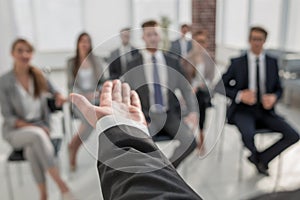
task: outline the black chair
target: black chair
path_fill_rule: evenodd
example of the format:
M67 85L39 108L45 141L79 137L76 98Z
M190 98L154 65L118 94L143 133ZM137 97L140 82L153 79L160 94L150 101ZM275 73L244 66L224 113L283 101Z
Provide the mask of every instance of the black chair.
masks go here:
M160 131L160 132L153 136L152 138L154 142L158 142L169 141L173 139L171 136L162 131Z
M12 151L7 158L7 162L5 164L6 177L9 195L10 200L13 200L14 198L13 194L11 177L10 173L9 164L12 163L22 164L22 163L26 162L26 158L24 156L23 149L13 149ZM54 152L56 157L58 156L58 153L61 147L62 142L62 138L51 138L51 142L52 142L54 148ZM54 113L58 111L62 111L62 107L56 107L54 98L48 98L47 101L48 106L51 113ZM17 165L17 172L19 180L19 185L23 185L23 182L22 169L20 165ZM62 122L63 124L63 130L65 130L64 122Z

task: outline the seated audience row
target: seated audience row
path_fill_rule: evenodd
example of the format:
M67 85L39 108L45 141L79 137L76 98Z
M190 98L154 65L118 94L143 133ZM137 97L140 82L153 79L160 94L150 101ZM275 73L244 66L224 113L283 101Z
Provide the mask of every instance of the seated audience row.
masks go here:
M109 67L110 79L120 79L127 83L120 88L119 81L113 83L112 93L118 95L112 97L117 101L121 90L128 93L121 93L126 101L131 95L129 87L136 91L134 98L136 102L140 98L138 109L143 113L150 137L155 137L162 134L168 135L172 139L177 139L181 143L176 148L170 159L170 163L176 168L197 148L204 154L204 129L206 109L211 106L211 92L214 88L215 65L206 50L208 43L208 33L202 30L194 32L193 41L187 40L186 33L190 30L186 24L181 27L181 37L173 42L169 51L163 51L158 47L161 41L160 28L156 21L150 20L142 24L142 38L146 47L142 49L137 49L130 44L130 28L121 29L120 35L122 43L120 47L112 52L109 61ZM227 72L223 76L218 85L224 84L226 94L232 101L228 111L228 122L236 125L241 133L244 144L250 151L249 161L255 165L259 173L267 175L269 162L286 149L299 140L299 135L284 119L276 114L274 108L282 94L282 89L278 73L277 61L264 53L263 48L268 33L261 27L254 27L250 30L249 39L250 48L246 55L232 60ZM64 199L75 199L66 184L61 178L56 165L53 146L50 141L49 118L50 114L46 101L47 94L51 93L55 98L58 107L68 100L46 79L41 70L31 65L33 46L24 39L18 39L12 44L13 69L0 77L0 100L2 114L4 118L3 131L4 139L15 149L23 149L32 169L34 177L39 189L41 199L47 199L45 172L49 173L59 187ZM68 92L82 95L88 102L81 102L96 109L101 102L106 96L99 97L105 78L104 60L93 54L92 41L88 33L83 33L78 37L75 57L68 60L67 65ZM87 139L94 129L96 122L91 124L90 117L80 109L80 104L72 104L72 111L75 117L80 119L81 124L68 145L70 170L75 171L77 167L77 156L80 145ZM282 133L282 138L266 150L259 152L256 147L254 141L255 130L258 126ZM182 97L179 101L174 90L180 90ZM100 174L105 176L107 172L103 169L99 169ZM128 102L122 102L126 104L122 112L131 112L126 108ZM109 190L106 183L102 183L104 189ZM181 108L184 101L185 111ZM199 130L196 138L194 131ZM175 171L172 167L169 171Z

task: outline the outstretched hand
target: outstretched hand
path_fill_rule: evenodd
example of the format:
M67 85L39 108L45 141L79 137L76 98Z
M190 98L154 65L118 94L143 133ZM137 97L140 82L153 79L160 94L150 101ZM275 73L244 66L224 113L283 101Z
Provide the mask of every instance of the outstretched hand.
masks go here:
M119 80L109 81L104 83L102 89L100 97L100 105L96 106L92 105L84 96L74 93L70 94L70 98L72 103L76 105L81 112L89 123L95 128L98 120L105 116L110 115L114 115L120 117L122 117L133 120L139 123L146 125L146 121L143 113L141 109L141 105L140 100L138 95L135 91L131 90L129 85L127 83L123 83Z

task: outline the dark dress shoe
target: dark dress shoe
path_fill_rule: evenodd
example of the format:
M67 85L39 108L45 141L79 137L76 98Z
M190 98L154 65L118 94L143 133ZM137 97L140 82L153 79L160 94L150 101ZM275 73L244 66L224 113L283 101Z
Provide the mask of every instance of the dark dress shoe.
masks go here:
M269 176L268 167L262 163L258 163L256 166L257 169L260 174L267 176Z
M269 176L268 170L268 166L260 162L259 161L256 156L251 155L251 156L248 157L248 160L255 165L258 172L259 173L266 176Z

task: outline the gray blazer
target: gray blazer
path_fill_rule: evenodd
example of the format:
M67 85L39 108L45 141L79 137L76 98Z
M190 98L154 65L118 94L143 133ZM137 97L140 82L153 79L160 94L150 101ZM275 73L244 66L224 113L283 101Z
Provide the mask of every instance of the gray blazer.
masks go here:
M178 39L174 41L171 44L170 51L171 53L176 55L178 57L182 56L181 55L181 50L180 39ZM191 40L187 42L187 54L192 48L192 42Z
M109 63L110 80L111 79L117 79L121 77L126 71L126 69L124 73L122 70L121 61L121 56L125 56L128 54L120 55L120 48L117 49L111 52ZM138 48L137 50L136 48L131 46L131 51L127 53L129 54L130 53L132 58L136 56L138 52ZM128 60L127 62L129 62Z
M68 59L67 64L67 72L68 88L68 92L71 93L75 87L77 93L78 92L86 92L88 91L83 91L80 86L80 84L78 80L76 80L76 77L74 77L73 71L75 67L75 57L71 57L73 58ZM93 55L93 61L94 77L95 83L92 83L95 85L95 89L97 89L100 84L104 82L104 71L102 63L103 63L102 59L98 56Z
M195 100L193 97L192 89L189 85L188 81L184 82L185 79L183 79L184 75L178 60L172 55L168 54L164 54L165 59L168 67L168 85L169 93L168 95L169 111L174 112L179 112L180 106L179 102L177 98L174 93L175 89L179 89L182 94L187 106L187 112L193 112L191 111L197 112ZM137 67L137 68L130 72L125 74L124 79L131 87L132 89L136 90L140 97L143 111L146 117L149 118L149 110L151 106L149 100L149 92L148 85L145 85L145 81L146 79L145 74L144 67L138 67L139 66L143 66L143 58L141 54L138 54L129 64L129 70Z
M0 77L0 100L1 110L4 120L2 128L3 133L3 138L7 140L9 133L15 129L15 124L17 119L25 120L25 115L21 97L16 85L16 78L14 74L13 70L12 70L5 74ZM42 114L41 123L49 127L50 113L47 103L46 95L42 95ZM49 92L53 94L57 92L57 91L49 81L48 82Z

